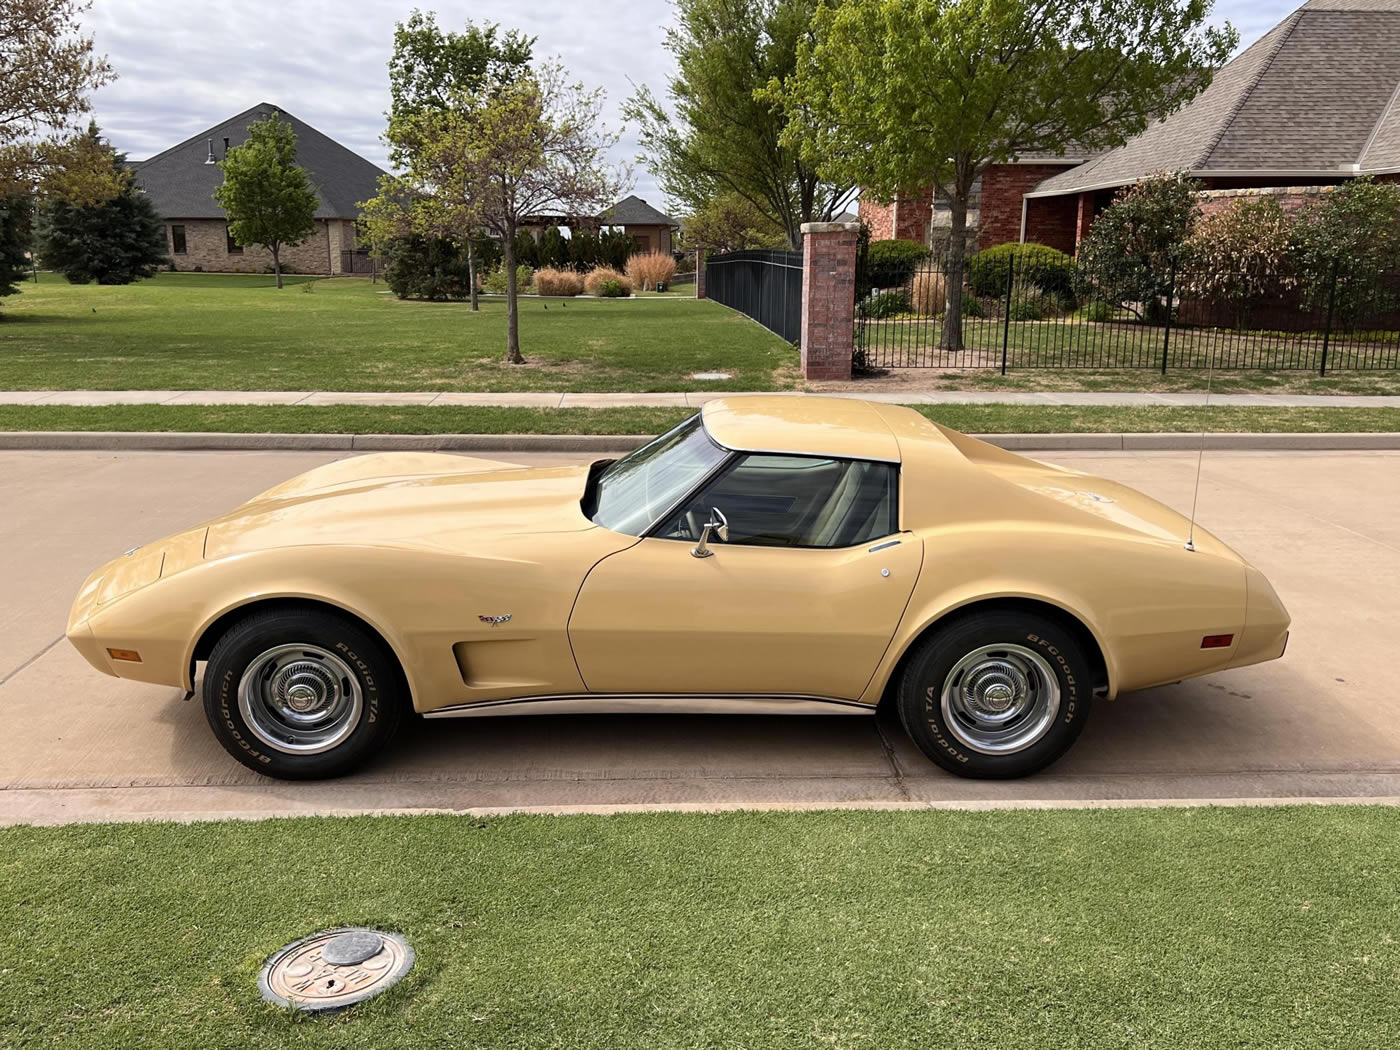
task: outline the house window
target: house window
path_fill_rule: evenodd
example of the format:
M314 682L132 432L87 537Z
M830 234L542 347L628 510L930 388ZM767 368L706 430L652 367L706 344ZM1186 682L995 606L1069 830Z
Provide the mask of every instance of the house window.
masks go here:
M226 224L226 249L228 254L239 255L243 254L244 248L236 242L228 226Z
M171 225L170 230L172 249L172 254L181 255L186 254L187 250L185 225Z

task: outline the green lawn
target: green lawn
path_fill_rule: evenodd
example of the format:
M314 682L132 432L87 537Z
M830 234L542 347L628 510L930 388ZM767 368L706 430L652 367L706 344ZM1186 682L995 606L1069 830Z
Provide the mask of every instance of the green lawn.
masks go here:
M936 1048L1391 1048L1400 1044L1400 811L1387 807L1331 807L987 812L860 812L471 819L451 816L0 829L0 1046L30 1048L462 1047L588 1050L696 1048L891 1050ZM335 1018L303 1018L260 1003L254 984L262 960L288 940L340 923L375 925L404 932L417 949L417 965L400 986Z
M279 292L270 277L182 273L166 274L127 287L73 286L50 274L0 303L0 389L542 390L593 391L767 390L794 385L796 354L789 345L746 318L717 304L669 295L627 300L522 298L520 330L527 366L504 366L505 308L503 299L486 297L475 315L465 303L399 302L384 286L361 279L317 280L298 278ZM728 381L694 381L691 373L717 370L732 373Z
M693 413L695 409L671 408L544 409L449 406L181 406L136 405L116 406L0 405L0 430L45 430L327 433L650 434L662 432ZM911 406L922 414L955 429L973 433L1045 433L1190 432L1205 429L1219 432L1400 432L1400 408L1314 408L1214 406L1208 409L1164 406L1042 406L994 405Z

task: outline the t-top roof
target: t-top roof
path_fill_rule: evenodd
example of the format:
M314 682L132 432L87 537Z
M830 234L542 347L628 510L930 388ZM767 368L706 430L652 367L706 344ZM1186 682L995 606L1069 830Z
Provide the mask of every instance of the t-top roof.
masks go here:
M900 462L899 442L873 404L853 399L804 395L751 395L717 399L707 402L702 410L704 426L717 443L736 451L796 454Z
M1219 174L1346 175L1400 169L1400 0L1310 0L1219 70L1209 87L1180 110L1156 122L1128 143L1080 166L1042 181L1029 196L1045 196L1126 185L1158 170Z
M264 102L215 125L145 161L132 163L138 185L146 192L159 214L166 218L225 218L225 213L211 196L224 177L217 164L208 163L211 139L215 159L223 159L225 137L233 148L248 140L247 126L276 112L291 126L297 137L297 161L305 169L320 198L315 215L319 218L355 218L359 213L358 203L375 196L381 169L278 106Z

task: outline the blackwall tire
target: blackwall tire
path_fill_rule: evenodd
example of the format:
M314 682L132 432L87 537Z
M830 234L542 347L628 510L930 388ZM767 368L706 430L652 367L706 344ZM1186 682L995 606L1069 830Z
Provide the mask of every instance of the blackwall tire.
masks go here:
M1089 662L1075 636L1053 621L1020 613L989 611L957 619L922 641L906 663L897 689L897 709L907 733L919 748L938 765L958 775L975 778L1013 778L1036 773L1061 757L1078 737L1089 714L1093 690Z
M408 701L399 664L383 643L349 617L310 610L256 612L235 624L213 646L203 678L203 699L206 716L220 744L243 765L272 778L294 780L332 778L352 772L385 748L394 735Z

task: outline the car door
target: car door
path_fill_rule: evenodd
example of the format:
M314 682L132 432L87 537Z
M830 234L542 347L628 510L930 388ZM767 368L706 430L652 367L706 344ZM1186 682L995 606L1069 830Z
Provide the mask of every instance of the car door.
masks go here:
M745 455L655 526L638 544L603 559L585 578L569 622L569 638L588 690L609 693L801 695L850 699L860 697L891 640L923 562L921 541L898 528L898 470L894 464L800 456ZM728 520L728 540L712 528L699 558L694 553L714 511Z

